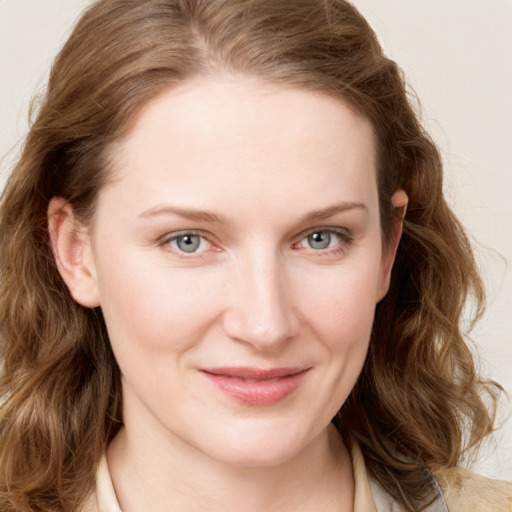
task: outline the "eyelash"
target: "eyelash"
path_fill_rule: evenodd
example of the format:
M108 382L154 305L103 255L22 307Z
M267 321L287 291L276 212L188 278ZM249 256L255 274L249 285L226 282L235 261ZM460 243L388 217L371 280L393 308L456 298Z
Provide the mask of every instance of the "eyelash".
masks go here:
M192 252L188 253L177 248L172 248L171 243L187 236L192 237L198 237L213 247L215 245L210 241L207 233L200 231L190 230L186 230L166 235L160 239L158 245L162 247L166 250L176 255L181 259L188 259L199 258L204 257L204 251L198 253Z
M300 235L300 240L291 245L294 249L298 250L302 249L299 245L310 236L319 233L326 233L337 236L339 239L335 246L317 250L310 248L316 256L322 257L329 256L345 252L354 240L354 235L350 230L331 227L319 227L308 230ZM202 231L186 230L165 235L159 240L158 245L171 252L181 259L193 259L204 258L207 251L195 252L188 253L177 248L172 248L171 243L179 239L187 236L192 237L199 237L205 242L211 246L216 247L209 239L208 233ZM221 251L217 247L216 251Z
M302 234L299 242L293 244L295 248L310 236L319 233L327 233L330 235L335 234L340 240L332 247L317 250L310 248L317 257L327 257L342 253L346 251L354 241L354 235L350 230L343 228L329 227L317 227L309 230Z

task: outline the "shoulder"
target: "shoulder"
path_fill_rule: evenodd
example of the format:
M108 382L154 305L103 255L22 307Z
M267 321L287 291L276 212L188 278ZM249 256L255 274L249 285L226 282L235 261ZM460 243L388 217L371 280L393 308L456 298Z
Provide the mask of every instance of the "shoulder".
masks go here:
M481 476L463 468L457 467L443 470L435 474L435 476L443 491L448 508L450 512L512 512L512 482L491 479Z

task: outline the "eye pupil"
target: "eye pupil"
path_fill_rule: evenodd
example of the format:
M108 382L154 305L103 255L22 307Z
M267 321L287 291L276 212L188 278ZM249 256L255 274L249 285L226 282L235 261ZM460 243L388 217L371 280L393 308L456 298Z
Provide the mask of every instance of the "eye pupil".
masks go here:
M324 231L319 231L321 232L316 232L311 234L306 238L308 238L308 242L311 248L316 249L324 249L330 246L331 240L331 236L328 232Z
M195 251L199 248L200 244L200 237L193 235L184 235L177 238L176 243L178 247L181 251L190 253Z

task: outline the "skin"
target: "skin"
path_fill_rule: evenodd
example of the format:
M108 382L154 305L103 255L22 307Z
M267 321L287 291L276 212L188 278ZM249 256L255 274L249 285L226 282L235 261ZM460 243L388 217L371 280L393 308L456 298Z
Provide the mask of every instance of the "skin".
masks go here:
M350 456L330 421L347 398L361 370L366 355L376 303L385 295L401 225L397 222L395 238L384 250L380 230L373 131L370 123L340 101L304 90L270 85L242 77L204 78L168 91L147 105L130 134L113 148L113 181L100 192L92 226L78 226L71 209L61 198L52 199L49 212L54 249L62 275L75 299L87 307L101 306L116 357L122 372L125 426L108 448L107 461L123 512L139 510L353 510L353 484ZM223 393L206 378L200 369L229 366L260 368L297 367L309 369L294 393L271 405L250 405ZM199 244L195 252L184 252L184 232L199 237L187 240ZM399 190L392 198L395 207L403 211L408 198ZM313 232L331 240L326 247L314 245Z

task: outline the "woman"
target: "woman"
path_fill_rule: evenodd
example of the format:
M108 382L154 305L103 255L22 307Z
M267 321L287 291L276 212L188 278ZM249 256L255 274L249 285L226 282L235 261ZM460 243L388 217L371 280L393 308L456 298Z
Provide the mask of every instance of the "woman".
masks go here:
M341 1L107 0L97 2L85 13L55 62L46 94L4 194L1 211L1 324L2 344L0 464L2 468L0 508L5 511L258 510L509 510L510 485L478 478L456 467L466 451L477 446L493 428L494 409L483 406L482 391L495 400L495 386L480 380L458 324L468 294L481 304L483 292L467 238L442 197L442 171L438 152L421 127L409 102L398 66L384 57L371 28L351 5Z

